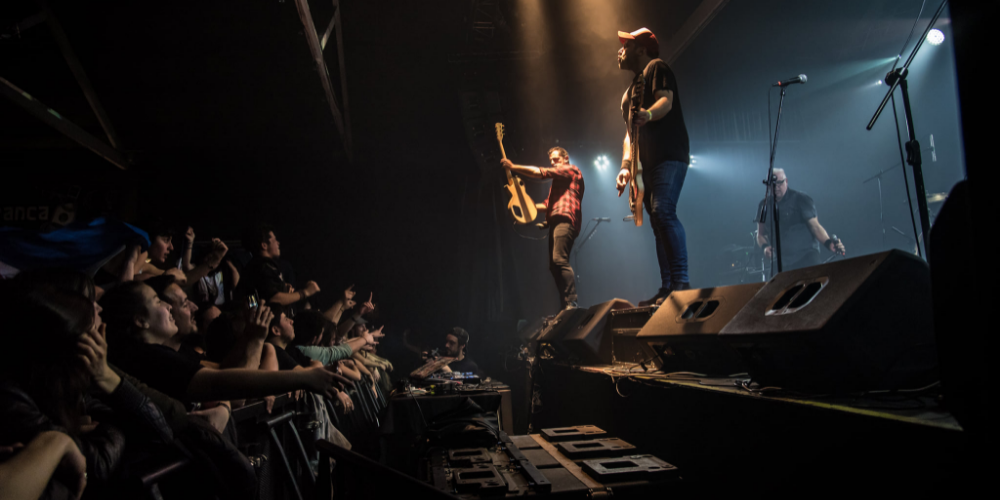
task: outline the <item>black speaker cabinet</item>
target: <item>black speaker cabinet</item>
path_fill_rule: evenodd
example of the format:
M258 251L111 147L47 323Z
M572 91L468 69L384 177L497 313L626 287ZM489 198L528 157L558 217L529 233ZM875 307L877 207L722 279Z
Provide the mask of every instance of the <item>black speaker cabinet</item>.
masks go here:
M605 328L610 311L635 307L625 299L613 299L596 305L585 310L579 309L580 314L576 323L569 326L562 338L555 341L559 350L565 350L571 358L579 359L582 363L595 364L612 364L612 336Z
M671 293L638 334L638 340L646 345L645 352L648 359L664 372L692 372L709 376L726 376L746 372L738 355L718 339L718 334L730 321L754 296L763 287L764 282L739 285L678 291Z
M606 326L606 335L610 334L612 342L612 364L633 364L646 362L647 358L644 350L645 344L637 340L637 335L656 311L658 306L649 306L612 310Z
M884 252L781 273L768 282L720 333L719 338L739 353L753 379L764 385L806 392L837 392L918 387L937 379L929 271L927 265L916 256L897 250Z

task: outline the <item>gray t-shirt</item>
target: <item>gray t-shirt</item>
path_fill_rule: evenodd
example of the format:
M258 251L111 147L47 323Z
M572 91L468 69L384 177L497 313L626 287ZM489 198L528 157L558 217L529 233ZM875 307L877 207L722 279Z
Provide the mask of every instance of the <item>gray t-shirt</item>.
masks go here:
M817 217L817 212L812 198L806 194L789 188L785 195L778 203L782 263L785 267L793 265L808 256L811 252L820 253L820 243L814 237L807 224L808 220ZM770 237L770 232L773 221L770 211L764 229L764 234ZM759 204L757 214L760 215L760 209L764 203L763 199ZM774 239L769 237L768 241L774 244Z

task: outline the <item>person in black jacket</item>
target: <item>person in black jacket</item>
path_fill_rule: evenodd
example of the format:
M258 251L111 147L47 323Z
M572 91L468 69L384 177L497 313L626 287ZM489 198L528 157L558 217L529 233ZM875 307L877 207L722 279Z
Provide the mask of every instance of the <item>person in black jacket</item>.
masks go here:
M29 442L44 432L59 431L72 438L86 460L86 468L74 477L56 476L58 485L50 481L43 498L57 496L60 489L78 491L87 483L105 483L113 477L122 462L126 436L145 441L167 443L173 440L172 432L159 411L143 394L107 366L107 349L103 328L96 326L97 311L92 301L80 294L52 288L23 286L23 280L18 280L0 300L0 319L11 334L5 336L6 344L0 355L0 443L7 445Z

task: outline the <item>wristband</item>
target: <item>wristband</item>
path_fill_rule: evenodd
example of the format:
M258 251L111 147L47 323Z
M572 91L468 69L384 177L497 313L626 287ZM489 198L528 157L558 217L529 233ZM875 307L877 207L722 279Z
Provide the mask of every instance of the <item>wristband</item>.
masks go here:
M621 170L631 170L631 160L629 159L623 159L622 162Z
M647 108L648 117L648 121L653 121L653 116L651 110L648 110Z
M308 298L308 297L306 294L304 288L303 290L299 290L298 292L301 296L300 300L304 300Z

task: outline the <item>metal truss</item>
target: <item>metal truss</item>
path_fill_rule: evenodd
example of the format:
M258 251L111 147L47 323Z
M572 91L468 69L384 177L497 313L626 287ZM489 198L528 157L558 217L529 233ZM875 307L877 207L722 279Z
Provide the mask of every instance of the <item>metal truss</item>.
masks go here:
M321 38L318 32L307 0L294 0L304 27L304 31L309 49L314 60L327 101L336 126L340 135L349 161L353 161L351 132L346 73L341 22L341 10L339 6L340 0L332 0L334 12ZM328 69L324 55L324 51L332 34L336 37L337 55L340 77L340 97L339 104Z

